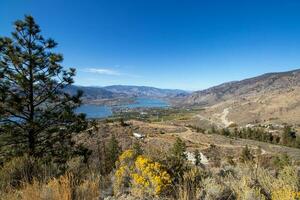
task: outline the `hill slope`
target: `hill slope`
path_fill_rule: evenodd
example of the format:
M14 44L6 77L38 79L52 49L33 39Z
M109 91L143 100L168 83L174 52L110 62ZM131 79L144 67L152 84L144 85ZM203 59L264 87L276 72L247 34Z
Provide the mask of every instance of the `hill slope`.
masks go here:
M300 87L300 69L286 72L274 73L270 73L255 77L239 81L235 81L226 83L206 89L201 91L197 91L193 93L186 99L185 103L190 104L200 104L202 105L207 104L211 105L222 101L238 97L255 95L267 93L273 91L286 91L291 89L295 87Z
M265 74L260 76L239 81L226 83L204 90L195 92L185 99L184 103L188 105L206 105L206 111L200 114L202 118L207 118L220 124L226 125L227 122L234 122L241 125L249 123L266 123L271 122L282 123L299 124L300 120L300 70L287 71L289 72L271 73Z

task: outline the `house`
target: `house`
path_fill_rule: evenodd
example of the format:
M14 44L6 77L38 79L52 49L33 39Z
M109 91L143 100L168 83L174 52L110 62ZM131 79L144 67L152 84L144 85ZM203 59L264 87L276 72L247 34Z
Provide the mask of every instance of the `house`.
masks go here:
M145 136L143 134L134 132L133 135L135 138L139 139L143 139Z

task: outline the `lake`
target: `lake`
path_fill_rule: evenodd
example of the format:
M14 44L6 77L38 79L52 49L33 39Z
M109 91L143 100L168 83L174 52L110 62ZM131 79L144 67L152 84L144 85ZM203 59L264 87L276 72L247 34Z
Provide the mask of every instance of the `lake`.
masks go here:
M108 117L113 115L112 108L109 106L99 105L85 104L81 106L75 111L78 113L85 113L87 118L103 118ZM125 108L164 108L169 106L170 105L166 102L162 100L157 99L141 98L137 98L134 103L124 105L116 106L114 107Z

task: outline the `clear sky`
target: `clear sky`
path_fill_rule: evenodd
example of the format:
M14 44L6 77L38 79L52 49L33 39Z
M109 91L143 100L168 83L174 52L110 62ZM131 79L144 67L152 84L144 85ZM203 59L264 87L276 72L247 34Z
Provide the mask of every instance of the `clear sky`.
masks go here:
M23 18L24 14L32 15L40 26L44 35L54 38L60 44L56 51L64 54L64 66L77 68L76 84L85 85L102 86L116 84L139 85L153 86L163 88L175 88L193 90L202 89L228 81L238 80L262 74L267 72L284 71L300 68L300 1L284 0L280 1L248 0L250 1L210 0L181 1L173 0L57 0L0 0L0 36L8 36L13 29L12 24L15 20Z

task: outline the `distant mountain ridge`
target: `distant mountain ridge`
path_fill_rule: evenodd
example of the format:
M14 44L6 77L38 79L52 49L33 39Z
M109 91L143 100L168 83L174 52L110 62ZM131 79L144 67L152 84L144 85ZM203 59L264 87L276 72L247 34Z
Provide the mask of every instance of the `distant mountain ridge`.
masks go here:
M210 105L226 100L243 96L253 95L257 95L263 93L279 90L286 90L293 87L300 87L300 69L295 70L284 72L267 73L256 77L246 79L239 81L234 81L221 84L204 90L198 91L192 93L185 99L184 103L192 105L198 104L203 105L209 104Z
M202 112L197 115L199 119L208 123L215 122L213 123L228 125L228 123L233 123L241 126L249 124L266 124L270 123L281 124L285 123L294 125L295 127L299 127L300 115L300 69L291 71L275 73L268 73L252 78L245 79L240 81L235 81L226 83L200 91L193 92L181 102L180 106L200 106L204 108Z
M107 86L103 87L83 86L71 85L73 86L68 86L65 90L67 93L74 94L79 90L83 91L84 92L83 96L85 99L92 100L102 99L125 98L140 97L157 98L169 98L184 97L188 95L189 93L183 90L175 89L162 89L153 87L141 86L118 85Z
M83 97L86 99L92 100L97 99L109 99L114 98L117 96L125 96L121 94L116 94L105 89L100 87L96 87L82 86L73 85L65 88L64 91L68 93L73 95L77 93L78 89L79 90L83 91Z
M189 93L185 91L177 89L162 89L153 87L143 86L139 86L121 85L111 85L113 86L109 86L103 87L103 88L111 92L116 93L122 93L130 96L139 97L149 97L164 98L175 97L179 95L186 95Z

